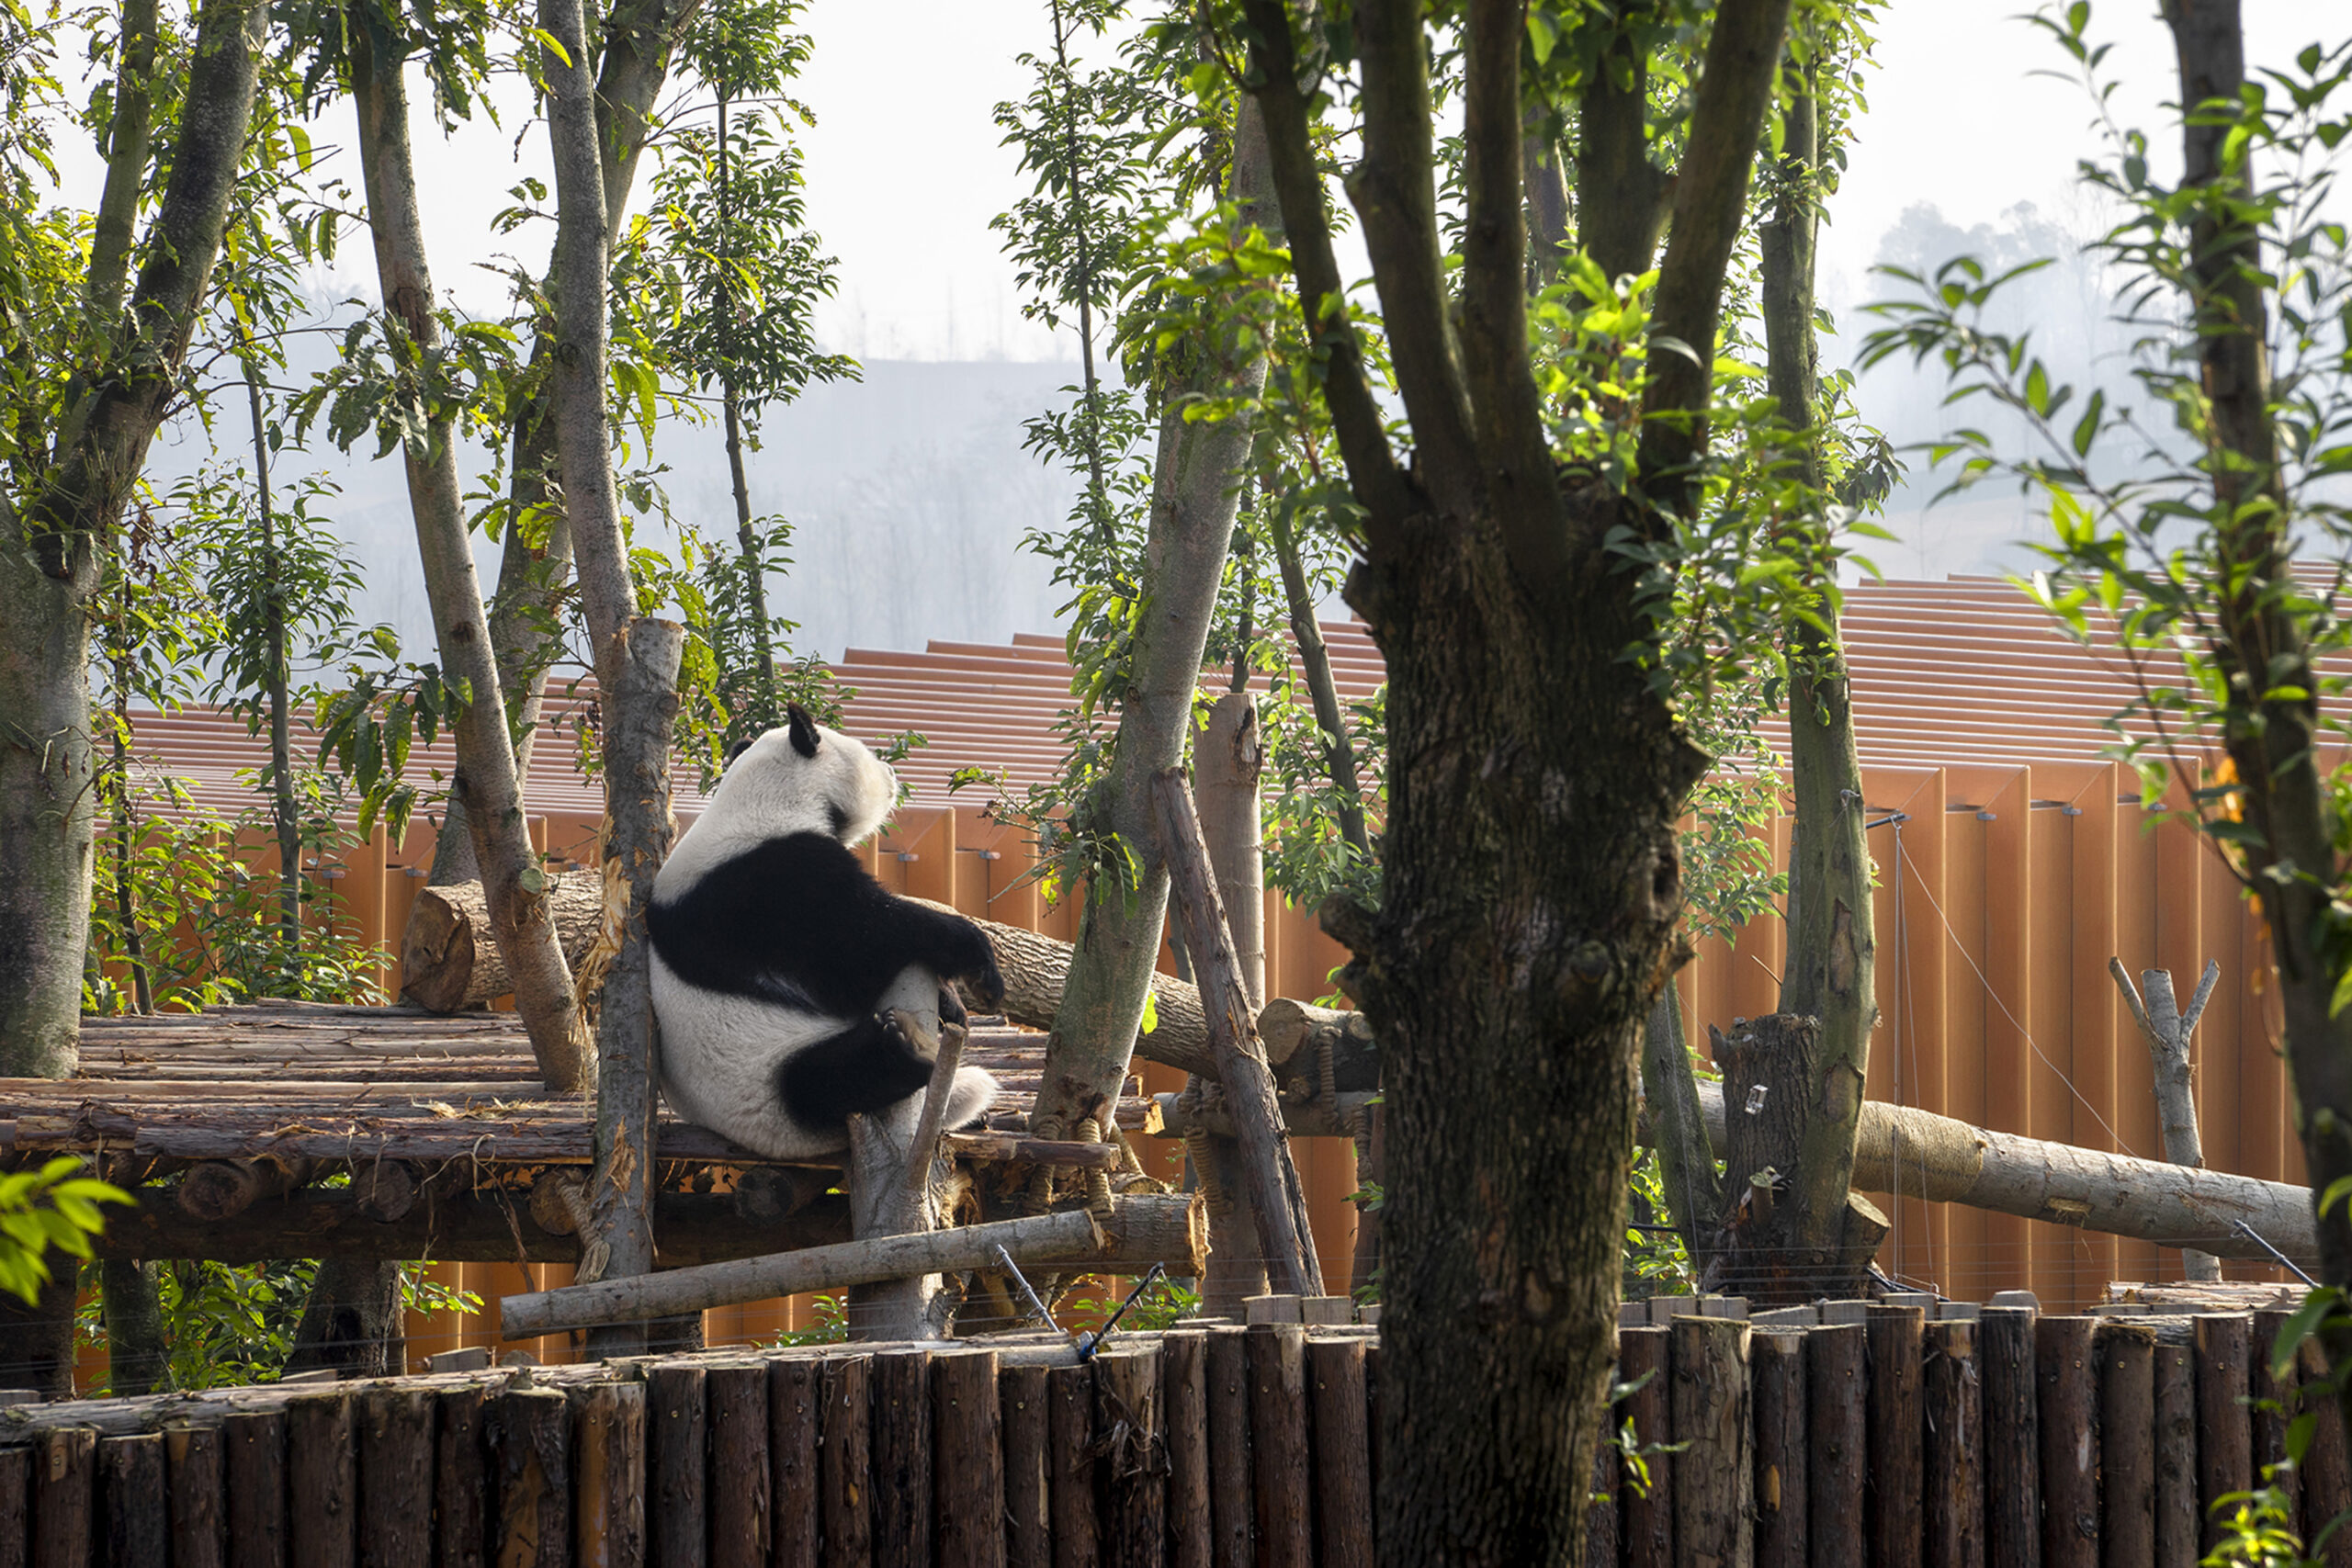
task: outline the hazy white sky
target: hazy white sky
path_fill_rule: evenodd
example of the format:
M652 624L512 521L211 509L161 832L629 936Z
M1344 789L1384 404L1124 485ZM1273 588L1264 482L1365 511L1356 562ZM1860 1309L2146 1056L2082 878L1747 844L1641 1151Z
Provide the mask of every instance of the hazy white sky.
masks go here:
M1021 94L1027 79L1015 57L1046 43L1045 6L1034 0L816 1L806 17L817 48L800 90L820 121L806 138L811 222L840 263L841 294L820 321L832 345L872 358L1060 358L1071 351L1021 318L1012 272L988 221L1018 196L1023 183L989 118L994 104ZM2021 200L2057 215L2075 208L2074 163L2093 146L2090 102L2075 85L2032 74L2066 66L2062 54L2018 17L2022 0L1895 0L1885 6L1870 106L1825 238L1823 295L1835 306L1879 292L1864 276L1884 231L1914 203L1933 203L1960 228L1992 220ZM545 174L543 138L469 127L447 142L419 127L422 185L439 282L469 306L495 308L503 285L478 266L497 255L487 222L522 172ZM2102 6L2097 30L2118 44L2109 68L2126 84L2114 103L2124 120L2152 126L2173 74L2168 39L2148 1ZM2248 0L2252 57L2281 62L2324 31L2341 36L2348 14L2339 0ZM358 290L368 282L365 248L350 248L339 282ZM535 265L544 257L544 236L514 241Z

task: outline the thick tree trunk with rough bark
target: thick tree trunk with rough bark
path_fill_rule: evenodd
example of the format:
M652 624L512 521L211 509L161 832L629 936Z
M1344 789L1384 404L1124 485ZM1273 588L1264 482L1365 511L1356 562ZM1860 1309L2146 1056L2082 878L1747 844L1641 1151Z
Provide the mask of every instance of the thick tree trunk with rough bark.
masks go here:
M372 1259L327 1258L319 1262L309 1299L296 1330L294 1348L285 1369L289 1373L330 1369L346 1377L380 1377L405 1372L401 1263Z
M1351 328L1321 311L1340 291L1288 12L1273 0L1247 0L1253 90L1264 110L1298 291L1323 356L1326 395L1363 521L1364 552L1348 592L1387 659L1390 778L1380 911L1327 907L1325 924L1357 954L1349 980L1380 1039L1389 1110L1382 1418L1390 1451L1412 1456L1385 1478L1380 1533L1384 1558L1476 1564L1576 1562L1583 1551L1595 1424L1561 1416L1599 1407L1611 1362L1640 1028L1676 959L1681 903L1675 826L1704 761L1627 650L1656 639L1610 541L1615 529L1657 539L1695 491L1722 290L1786 28L1788 0L1725 0L1696 84L1654 326L1693 350L1654 361L1638 494L1555 468L1528 354L1521 157L1523 5L1474 0L1464 12L1464 250L1458 295L1441 259L1431 96L1420 7L1374 4L1354 11L1364 153L1348 180L1380 295L1386 342L1412 434L1409 468L1393 453ZM1578 192L1581 217L1650 191L1598 176Z
M491 649L458 476L455 429L443 420L403 451L412 509L444 671L470 689L452 728L458 753L450 795L463 805L498 942L543 1077L550 1089L565 1092L584 1087L592 1072L587 1043L579 1028L570 974L546 906L543 879L530 839L495 661ZM401 59L378 59L368 29L353 32L352 89L358 113L360 158L384 308L419 346L432 347L440 337L416 195Z
M264 0L209 0L200 11L163 197L123 318L120 352L106 349L110 333L92 339L99 361L73 378L84 390L55 438L56 460L12 514L0 515L0 1075L69 1077L78 1061L78 1010L92 894L96 779L89 722L88 615L102 577L101 562L168 400L175 394L189 338L206 299L246 138L269 13Z
M156 1265L150 1261L109 1258L101 1265L101 1302L108 1357L108 1393L111 1397L133 1397L153 1392L165 1377L168 1349L156 1278Z
M1213 423L1186 421L1182 394L1170 397L1161 423L1143 578L1144 604L1135 637L1130 681L1123 696L1115 759L1103 790L1107 828L1133 851L1141 868L1141 883L1124 897L1114 888L1086 904L1075 958L1047 1044L1046 1063L1031 1125L1043 1135L1065 1134L1101 1100L1114 1101L1128 1069L1163 934L1168 899L1167 872L1149 850L1156 839L1150 785L1156 774L1182 763L1210 619L1222 580L1251 437L1251 422L1238 414ZM1254 341L1247 346L1201 344L1207 362L1184 390L1248 400L1263 382L1264 359ZM1246 213L1271 228L1275 216L1256 116L1245 113L1237 141L1230 190Z

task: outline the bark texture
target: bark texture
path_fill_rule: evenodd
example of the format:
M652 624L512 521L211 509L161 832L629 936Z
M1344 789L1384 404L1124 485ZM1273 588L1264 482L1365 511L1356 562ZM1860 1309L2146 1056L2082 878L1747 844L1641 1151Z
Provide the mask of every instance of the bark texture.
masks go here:
M402 999L436 1012L454 1012L509 994L513 987L503 958L492 938L487 901L479 880L428 887L418 896L403 935L401 973ZM566 961L575 970L582 963L603 930L604 886L597 871L548 875L547 906Z
M102 576L101 563L168 400L174 394L225 227L252 108L269 12L265 0L209 0L200 12L163 195L115 340L94 338L95 363L74 379L85 388L54 442L55 459L14 515L0 515L0 1075L70 1077L78 1060L78 1008L92 892L96 772L88 712L89 612Z
M320 1262L286 1370L288 1373L331 1369L346 1377L383 1377L406 1371L401 1305L401 1264L381 1260L330 1258Z
M571 981L539 883L496 665L492 659L458 476L455 431L445 419L402 449L412 509L444 671L468 687L469 697L452 727L458 757L450 795L462 804L499 945L514 982L515 998L548 1086L560 1092L586 1088L593 1067L573 1000ZM352 32L352 87L359 122L359 150L380 288L387 311L421 348L433 348L440 337L415 186L401 61L396 53L379 56L375 33L364 28Z
M1675 476L1704 450L1707 377L1662 371L1649 396L1649 422L1679 438L1643 456L1643 493L1555 470L1527 351L1521 105L1522 6L1476 0L1464 10L1464 229L1458 301L1441 260L1428 50L1419 6L1374 5L1354 10L1364 155L1349 175L1413 444L1409 469L1394 456L1351 328L1325 307L1341 295L1288 11L1273 0L1248 0L1252 86L1264 111L1295 279L1325 368L1326 395L1363 523L1363 553L1347 590L1388 661L1390 773L1381 910L1328 907L1325 924L1357 954L1348 978L1380 1039L1388 1111L1381 1401L1384 1451L1413 1458L1384 1473L1379 1537L1385 1558L1463 1563L1574 1562L1583 1551L1595 1424L1559 1416L1600 1404L1611 1362L1639 1030L1673 964L1681 898L1674 824L1704 762L1626 651L1654 637L1606 541L1615 528L1658 538L1686 498ZM1785 0L1734 0L1719 8L1693 103L1655 324L1711 365L1724 268L1736 233L1789 9ZM1577 193L1582 215L1655 190L1645 176L1638 190L1598 177Z
M2159 969L2143 970L2144 1004L2119 959L2110 957L2109 970L2149 1050L2165 1157L2171 1163L2202 1168L2204 1165L2190 1067L2190 1038L2219 977L2219 963L2210 960L2187 1012L2179 1009L2169 971ZM2219 1261L2210 1253L2194 1250L2182 1253L2184 1275L2188 1280L2219 1280Z
M1103 787L1101 827L1116 834L1141 863L1141 882L1124 897L1112 889L1087 903L1077 950L1046 1047L1045 1074L1031 1123L1043 1136L1067 1133L1101 1100L1114 1103L1133 1054L1165 926L1168 874L1148 850L1155 840L1151 788L1154 776L1182 762L1211 616L1221 584L1253 427L1240 415L1215 423L1187 422L1184 410L1194 395L1251 400L1266 372L1262 353L1253 338L1246 344L1203 344L1204 364L1167 402L1159 436L1139 613L1111 773ZM1258 118L1245 112L1237 138L1229 189L1247 219L1276 228Z

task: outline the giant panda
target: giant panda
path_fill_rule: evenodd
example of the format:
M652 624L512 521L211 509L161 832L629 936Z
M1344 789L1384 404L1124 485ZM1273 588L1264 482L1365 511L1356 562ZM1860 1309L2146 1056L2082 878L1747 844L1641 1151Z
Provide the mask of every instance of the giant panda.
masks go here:
M852 848L877 829L898 799L893 771L855 739L813 722L795 705L786 723L737 750L701 815L681 838L658 875L648 917L662 1092L675 1113L773 1159L829 1156L847 1146L846 1116L891 1109L924 1089L933 1066L885 1006L937 1008L944 1019L963 1018L952 981L983 1011L1001 1004L1003 986L987 936L969 919L886 892ZM983 1070L959 1068L951 1089L945 1125L967 1125L993 1101L995 1083Z

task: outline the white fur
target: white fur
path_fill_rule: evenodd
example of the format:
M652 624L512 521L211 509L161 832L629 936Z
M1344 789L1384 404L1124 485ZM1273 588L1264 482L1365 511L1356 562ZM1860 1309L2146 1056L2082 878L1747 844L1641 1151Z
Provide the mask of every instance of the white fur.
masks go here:
M796 1050L842 1031L854 1020L704 989L680 979L655 952L651 956L652 998L662 1030L662 1090L675 1114L775 1159L813 1157L838 1153L847 1145L843 1127L808 1125L788 1115L778 1095L777 1068ZM772 838L801 831L833 832L830 807L838 805L848 818L840 840L853 847L875 832L897 803L897 782L891 769L854 738L820 727L817 757L802 758L781 727L764 733L729 765L700 816L673 850L657 880L657 895L681 896L711 869ZM995 1081L980 1069L960 1068L950 1094L946 1125L961 1125L985 1111L995 1097ZM938 977L911 965L891 987L880 1004L920 1013L935 1029Z

